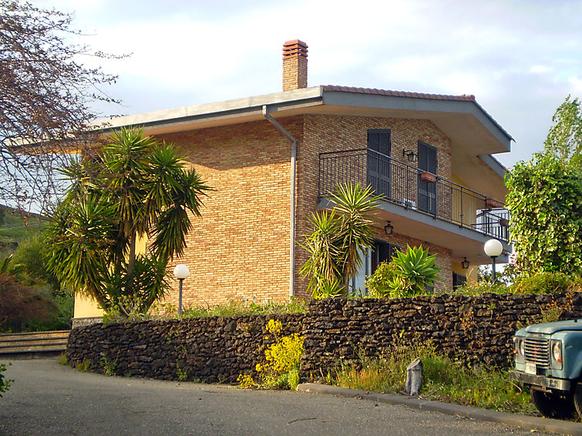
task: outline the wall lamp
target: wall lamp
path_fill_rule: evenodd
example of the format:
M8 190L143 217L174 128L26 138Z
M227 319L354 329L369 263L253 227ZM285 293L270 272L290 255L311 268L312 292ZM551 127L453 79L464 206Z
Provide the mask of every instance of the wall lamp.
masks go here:
M388 235L392 235L393 233L394 228L390 221L386 221L386 223L384 227L385 234Z
M411 150L403 149L403 157L406 157L409 162L416 162L417 158L417 154L415 151Z
M464 257L463 261L461 263L462 268L464 269L468 269L470 265L470 263L466 257Z

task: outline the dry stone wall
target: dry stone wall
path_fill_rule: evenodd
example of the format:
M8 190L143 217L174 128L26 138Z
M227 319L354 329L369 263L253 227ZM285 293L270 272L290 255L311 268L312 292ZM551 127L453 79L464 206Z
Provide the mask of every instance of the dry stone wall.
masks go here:
M361 355L372 357L390 353L394 345L405 338L417 343L432 342L440 352L471 364L509 366L512 354L512 335L519 326L538 321L545 315L562 312L562 319L582 317L582 294L564 295L517 296L488 294L476 297L454 296L420 297L412 299L388 300L360 299L356 300L332 299L312 303L307 314L272 316L251 316L224 318L133 322L104 325L96 324L74 328L70 334L67 355L73 366L88 360L93 371L162 379L181 379L233 383L239 374L251 372L262 358L264 349L269 345L264 329L269 318L279 319L284 325L284 334L301 333L305 339L302 372L305 378L318 378L337 368L340 362L357 363Z
M76 328L71 331L67 351L67 356L70 363L75 366L85 361L90 362L90 370L98 372L112 372L118 375L143 377L170 380L188 379L209 382L234 383L239 374L252 370L261 359L262 352L268 344L265 333L264 327L270 317L280 320L284 326L283 335L301 331L302 315L284 315L272 317L259 316L237 317L218 317L182 320L152 321L118 323L106 325L96 324Z

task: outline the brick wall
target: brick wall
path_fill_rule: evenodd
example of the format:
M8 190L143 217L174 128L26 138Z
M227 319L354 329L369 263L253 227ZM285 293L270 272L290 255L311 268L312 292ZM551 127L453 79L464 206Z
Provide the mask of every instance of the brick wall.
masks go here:
M451 146L449 138L436 127L431 121L422 119L403 119L355 116L308 115L304 117L304 135L298 149L297 174L297 228L296 233L299 241L309 230L308 216L316 210L318 198L319 153L366 148L368 129L391 129L392 159L406 164L410 164L402 153L403 149L417 151L418 140L437 147L438 175L451 179ZM441 270L435 287L440 290L452 288L451 254L449 250L401 235L394 235L391 240L401 246L423 244L433 253L437 254L437 263ZM296 273L296 292L300 295L305 295L306 281ZM306 252L299 247L296 258L296 272L306 260ZM379 239L385 239L383 232L383 222L377 222Z
M193 227L187 238L188 247L184 256L174 263L188 263L191 274L184 282L184 305L214 305L233 300L241 300L261 302L286 300L288 296L290 227L289 220L290 168L290 144L270 123L262 121L161 136L164 140L174 143L193 165L206 183L214 189L205 199L201 217L193 217ZM285 119L283 124L298 138L302 138L302 119ZM166 300L177 305L177 292L173 291ZM177 289L177 283L173 283L173 289Z
M214 189L205 200L202 217L193 218L193 228L187 238L188 247L183 259L177 259L175 263L188 263L192 274L184 283L184 305L214 305L236 300L263 302L285 300L288 295L289 267L289 208L290 144L269 123L263 121L164 135L159 137L176 145L210 186ZM450 157L450 140L428 120L408 120L372 117L308 115L284 120L283 124L299 139L297 166L296 238L299 243L308 231L308 215L316 210L318 194L319 153L364 148L368 129L391 128L393 159L406 162L401 149L416 149L418 140L437 146L439 175L449 178L451 174ZM423 244L438 256L437 262L441 270L435 287L440 290L452 287L450 251L403 235L384 236L381 230L383 223L378 223L378 238L403 246ZM298 246L296 258L296 295L305 295L305 282L297 272L307 257L305 252ZM177 304L176 282L166 301Z

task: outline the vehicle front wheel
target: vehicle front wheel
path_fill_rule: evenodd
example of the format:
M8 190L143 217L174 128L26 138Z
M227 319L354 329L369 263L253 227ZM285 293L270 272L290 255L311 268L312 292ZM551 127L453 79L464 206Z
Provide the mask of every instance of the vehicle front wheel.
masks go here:
M576 411L581 420L582 418L582 382L577 382L573 397L573 403Z
M571 419L574 413L574 402L571 394L566 394L548 393L541 391L532 389L531 392L532 401L536 407L543 416L548 418L565 419ZM582 406L582 391L580 394L580 406Z

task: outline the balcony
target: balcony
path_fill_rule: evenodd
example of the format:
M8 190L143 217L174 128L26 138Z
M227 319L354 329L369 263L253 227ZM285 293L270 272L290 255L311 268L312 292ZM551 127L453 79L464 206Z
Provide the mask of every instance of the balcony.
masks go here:
M397 161L388 156L370 149L365 148L346 151L323 153L319 155L319 197L323 198L340 183L358 182L364 185L371 185L377 193L384 196L383 205L394 205L414 213L417 218L429 217L436 221L455 225L459 228L476 232L483 237L492 237L507 243L509 238L508 227L509 214L502 204L486 196L444 178Z

